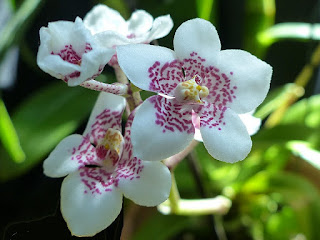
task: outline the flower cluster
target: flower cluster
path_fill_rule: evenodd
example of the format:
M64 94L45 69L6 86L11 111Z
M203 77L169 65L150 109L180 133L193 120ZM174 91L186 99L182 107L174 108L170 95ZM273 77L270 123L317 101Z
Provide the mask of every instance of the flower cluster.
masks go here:
M120 213L123 195L141 206L155 206L165 201L169 196L171 184L170 171L161 161L184 150L194 138L202 141L210 154L218 160L233 163L244 159L250 151L252 143L250 137L259 127L260 123L257 119L248 123L244 116L254 119L250 114L265 98L269 88L273 68L244 50L222 50L218 34L214 26L209 22L202 19L192 19L182 24L177 30L174 37L174 51L163 47L148 44L153 40L163 37L168 34L174 24L168 15L153 19L151 15L142 10L135 11L127 22L118 12L103 5L97 5L85 17L83 21L79 18L72 22L62 21L54 22L40 29L40 44L37 61L40 68L51 75L64 81L70 86L78 85L96 90L102 91L93 109L86 128L82 135L74 134L61 141L44 162L44 173L51 177L65 177L61 189L61 211L72 234L79 236L91 236L109 226ZM119 68L123 75L118 84L106 84L94 80L102 71L106 64L113 66L119 79ZM123 79L124 75L140 89L157 93L142 102L139 93L132 88ZM125 107L127 111L127 119L123 136L121 132L121 120ZM125 94L126 98L119 96Z

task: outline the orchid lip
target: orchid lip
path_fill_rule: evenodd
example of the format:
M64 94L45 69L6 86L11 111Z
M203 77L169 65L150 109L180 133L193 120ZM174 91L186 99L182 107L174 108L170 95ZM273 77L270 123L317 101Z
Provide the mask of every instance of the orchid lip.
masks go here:
M96 148L97 155L102 161L102 166L111 171L115 168L117 164L119 159L121 156L124 144L124 139L120 131L115 129L109 128L106 132L105 136L101 142Z
M205 98L209 95L209 91L207 87L199 85L202 81L201 77L200 76L196 74L189 80L182 82L178 84L174 91L175 99L181 103L194 104L201 104L205 103L201 100Z

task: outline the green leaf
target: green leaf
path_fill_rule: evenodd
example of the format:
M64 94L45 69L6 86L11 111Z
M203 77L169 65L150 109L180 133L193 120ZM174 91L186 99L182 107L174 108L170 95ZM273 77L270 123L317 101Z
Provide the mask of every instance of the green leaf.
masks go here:
M25 31L29 23L31 18L40 5L43 1L39 0L25 0L20 7L11 18L6 25L0 32L0 60L1 60L5 53L7 49L21 37Z
M133 238L133 240L150 239L151 235L153 240L165 240L170 239L182 231L187 228L189 229L192 224L191 218L185 217L186 216L166 215L167 216L157 213L151 217L148 221L144 223L136 233Z
M0 149L0 180L4 181L13 178L22 174L38 163L47 155L49 151L53 149L61 139L75 131L86 118L89 114L96 98L97 92L84 89L80 87L70 88L60 81L43 89L26 99L23 104L19 106L12 119L20 139L21 145L26 154L26 160L20 164L12 162L9 157Z
M14 126L8 113L5 106L4 102L0 98L0 140L2 141L3 145L11 158L11 159L17 163L22 163L25 159L25 154L22 149L20 143L19 139Z
M288 94L294 93L298 95L300 95L303 93L303 89L294 84L290 83L289 83L275 89L270 92L269 93L264 101L257 109L254 115L255 116L262 119L266 118L266 117L280 106L287 98Z
M320 95L316 95L309 98L301 100L290 107L285 114L282 119L281 123L284 124L294 124L298 123L300 124L304 124L309 127L315 128L319 128L320 126Z
M261 44L265 46L269 46L275 42L282 40L288 39L301 40L305 41L308 40L320 40L320 24L315 24L299 22L288 22L286 23L280 23L273 26L267 29L259 34L258 39Z
M198 17L206 20L210 21L212 17L215 19L216 14L215 13L213 14L214 16L211 15L212 11L216 9L216 5L217 1L213 0L198 0L196 1L197 5L197 9ZM211 21L215 23L216 21L216 20Z
M254 142L253 146L254 148L258 148L262 145L270 146L274 144L285 144L290 141L295 140L300 140L307 141L315 135L319 136L320 132L320 129L317 129L311 128L302 124L288 124L286 125L278 125L273 128L269 129L261 129L257 134L252 137L253 142Z

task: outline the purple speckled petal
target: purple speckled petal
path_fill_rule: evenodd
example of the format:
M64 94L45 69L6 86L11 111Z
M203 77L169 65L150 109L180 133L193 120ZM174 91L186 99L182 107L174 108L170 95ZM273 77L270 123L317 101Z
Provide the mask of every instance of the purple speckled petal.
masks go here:
M114 221L121 211L122 203L122 193L113 185L111 185L107 188L102 184L106 183L100 180L102 179L88 177L90 174L94 176L94 171L98 171L102 169L90 168L86 171L92 171L88 173L82 171L78 171L68 175L63 181L61 189L61 212L72 234L78 236L93 236L107 227ZM90 191L88 185L84 184L83 180L88 180L91 185L96 187L94 191Z
M168 99L158 95L149 98L138 108L131 128L132 134L132 140L134 155L135 156L143 160L150 161L160 161L181 151L190 143L193 138L194 131L194 127L192 123L191 116L192 109L188 106L183 106L179 104L173 99Z
M219 89L226 88L223 93L220 89L221 98L225 92L225 96L233 100L231 101L226 101L226 106L229 107L238 113L245 113L251 111L257 107L265 98L269 89L272 73L272 67L268 64L247 52L242 50L222 50L219 55L219 61L216 67L220 70L222 83L220 85Z
M101 92L97 100L93 109L86 128L82 136L88 136L91 142L97 145L101 139L103 139L108 128L112 128L121 131L121 120L123 111L126 105L125 98L113 94Z
M154 92L161 93L165 95L173 96L173 91L179 82L184 81L181 62L177 61L175 54L172 50L162 47L143 44L136 44L117 47L117 53L119 65L132 83L144 90L148 90ZM134 59L138 64L132 64L132 59Z
M115 53L114 49L103 48L97 43L87 28L85 28L80 18L76 18L75 22L63 21L50 22L47 27L42 27L40 30L40 44L37 56L37 63L40 68L51 75L68 83L69 86L76 86L87 80L95 77L100 74L104 67Z
M245 126L237 114L230 109L225 107L220 109L212 104L208 104L203 107L199 113L200 117L200 129L204 144L209 153L215 158L222 161L231 163L236 162L242 160L247 156L251 149L252 144L251 139L249 135Z
M43 166L44 170L44 174L51 177L62 177L68 174L77 170L84 165L97 164L97 157L95 149L91 144L89 139L77 134L75 134L67 137L60 142L44 162Z

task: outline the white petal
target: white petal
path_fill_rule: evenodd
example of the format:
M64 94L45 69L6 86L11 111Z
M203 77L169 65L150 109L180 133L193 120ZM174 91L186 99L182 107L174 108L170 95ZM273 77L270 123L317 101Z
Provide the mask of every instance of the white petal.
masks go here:
M173 22L169 14L164 16L161 16L156 18L153 23L152 27L148 35L146 42L150 42L155 39L159 39L169 34L169 33L173 27Z
M253 134L257 133L260 128L261 124L261 119L253 116L253 111L251 111L251 112L243 114L239 114L239 116L242 121L246 127L247 130L250 136L255 135Z
M121 16L119 12L106 6L107 5L99 4L91 9L87 14L84 19L84 25L90 30L92 34L95 34L100 32L112 30L122 34L126 36L128 32L127 28L127 24L123 17Z
M168 169L163 163L159 162L152 162L142 161L142 169L139 173L139 178L130 179L128 178L121 178L119 182L119 187L123 192L124 196L139 205L146 206L155 206L165 201L169 197L171 185L171 175Z
M181 63L176 60L176 56L172 50L163 47L140 44L136 44L134 45L121 46L117 47L117 53L119 65L132 83L142 89L169 95L178 83L184 80L181 68ZM132 61L134 59L134 64Z
M124 97L119 96L109 93L101 92L98 98L92 111L88 122L85 130L83 136L89 135L90 141L98 146L99 139L103 139L108 128L113 128L113 129L121 131L121 120L123 111L126 105L126 101Z
M57 78L61 78L61 76L64 76L76 71L80 71L80 66L62 60L60 56L56 55L53 55L50 53L59 51L62 47L68 43L69 38L62 42L63 37L61 40L56 40L57 36L64 36L64 32L60 31L66 30L71 32L73 24L72 22L62 21L57 21L59 22L50 23L51 28L43 27L41 28L39 33L40 35L40 44L37 56L37 63L40 68L44 71Z
M221 48L221 46L218 34L214 26L209 22L205 20L201 19L193 19L187 21L180 25L175 34L174 39L174 49L176 53L180 60L186 58L190 58L190 54L193 52L197 53L200 57L213 62Z
M131 40L133 39L130 39L114 31L106 31L98 33L94 36L100 46L107 48L113 48L116 46L129 44L134 41Z
M220 52L219 58L219 62L217 68L222 72L228 74L230 73L229 77L233 88L235 87L234 92L235 97L231 103L230 102L226 105L238 113L245 113L250 111L257 107L264 100L269 89L272 73L272 67L263 61L257 58L249 53L245 51L239 50L224 50Z
M128 31L130 34L134 34L134 36L139 36L143 34L144 34L151 29L153 21L153 17L150 14L143 10L137 10L133 12L130 18L127 22L128 26Z
M78 236L92 236L105 229L114 221L121 211L122 203L122 195L118 188L112 187L112 191L101 191L101 194L95 193L91 193L83 182L79 172L74 172L66 177L62 183L61 192L61 212L72 234ZM97 187L101 187L98 181L96 183Z
M159 96L153 96L149 98L138 108L131 128L133 149L134 156L147 161L159 161L171 156L181 151L188 146L193 138L194 133L194 129L191 118L191 109L184 109L176 105L173 101L158 95Z
M60 21L49 23L47 28L44 27L40 29L40 39L41 43L39 47L37 58L37 63L42 70L59 79L61 79L67 82L69 86L75 86L95 76L101 72L104 66L111 58L115 52L113 49L108 49L100 47L95 41L89 30L84 27L81 18L76 18L75 22Z
M167 199L170 193L171 181L170 172L166 166L160 162L153 162L141 161L140 159L134 158L132 154L131 133L131 128L134 116L134 110L128 118L125 129L125 135L124 135L126 143L124 153L119 163L117 171L119 173L119 185L125 196L140 205L147 206L154 206L159 204Z
M223 112L216 110L213 116L215 120L209 121L210 116L200 116L201 122L200 129L204 144L210 155L219 160L226 162L233 163L242 160L247 156L251 149L252 143L249 135L243 123L240 119L237 114L230 109L227 109ZM223 122L219 123L219 117Z
M97 158L94 148L87 139L83 138L83 136L76 134L69 136L62 140L50 154L48 158L44 161L43 166L44 170L44 174L50 177L61 177L65 176L70 173L75 171L86 164L94 163Z

